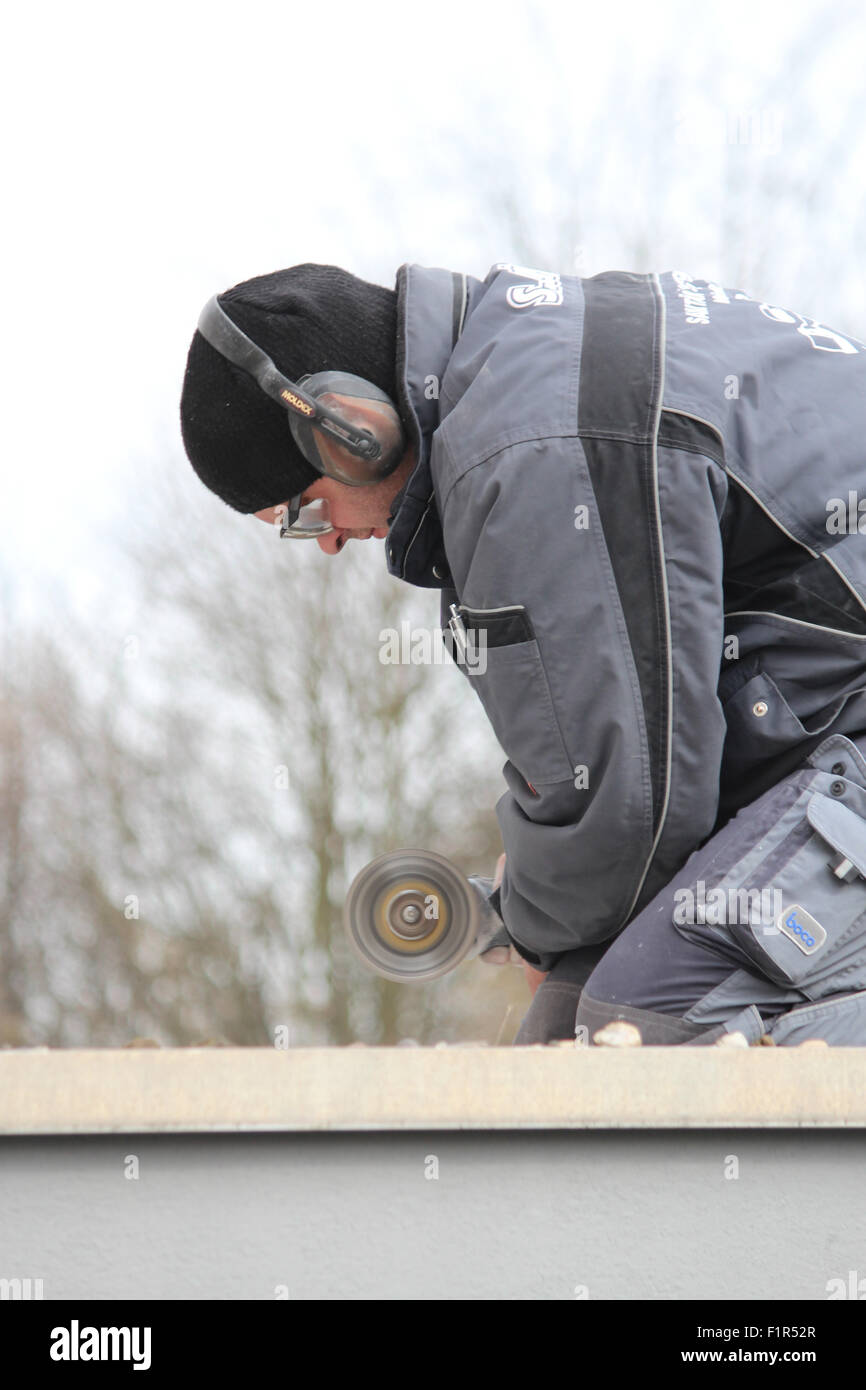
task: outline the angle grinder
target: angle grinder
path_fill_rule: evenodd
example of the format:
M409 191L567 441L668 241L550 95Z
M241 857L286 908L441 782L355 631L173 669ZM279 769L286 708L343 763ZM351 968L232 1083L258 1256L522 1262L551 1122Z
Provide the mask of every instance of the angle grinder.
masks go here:
M460 962L498 945L510 944L502 922L488 901L494 880L464 875L448 860L435 852L409 849L385 853L367 864L352 882L344 906L344 923L351 945L366 966L385 978L400 982L433 980L455 968Z

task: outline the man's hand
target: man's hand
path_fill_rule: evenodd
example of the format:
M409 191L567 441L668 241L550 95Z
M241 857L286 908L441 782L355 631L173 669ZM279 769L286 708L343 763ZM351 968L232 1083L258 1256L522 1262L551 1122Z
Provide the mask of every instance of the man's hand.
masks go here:
M488 964L499 965L509 963L522 966L532 998L542 981L546 978L546 973L538 971L533 967L511 946L499 946L492 948L480 956L481 960ZM494 890L500 886L504 873L507 855L503 854L498 857L493 883Z
M530 994L533 998L538 988L546 978L546 972L541 972L536 969L528 962L521 958L521 963L523 967L525 977L530 990Z
M501 965L509 963L515 963L514 958L519 956L511 946L495 946L480 955L480 960L489 965ZM506 859L504 852L497 861L493 882L493 892L499 887L503 876Z
M507 855L504 853L498 857L493 884L494 890L500 886L503 878Z

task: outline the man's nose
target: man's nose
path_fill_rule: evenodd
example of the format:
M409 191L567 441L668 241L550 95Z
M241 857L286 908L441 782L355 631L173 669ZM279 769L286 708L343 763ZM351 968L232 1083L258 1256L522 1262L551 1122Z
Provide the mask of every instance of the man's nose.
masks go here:
M334 529L317 538L317 543L322 551L327 554L332 555L339 553L345 542L345 535L342 529Z

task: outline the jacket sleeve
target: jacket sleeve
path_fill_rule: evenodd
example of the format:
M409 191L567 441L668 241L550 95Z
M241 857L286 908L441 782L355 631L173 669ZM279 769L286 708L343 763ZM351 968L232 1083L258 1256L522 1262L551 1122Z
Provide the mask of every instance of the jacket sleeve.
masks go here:
M625 926L653 878L650 871L669 794L668 703L672 686L664 575L644 572L643 556L652 552L634 536L633 555L620 552L615 573L582 442L574 436L515 443L457 476L440 501L446 550L456 593L443 597L443 611L456 598L470 640L465 667L508 760L503 769L507 790L496 806L507 862L497 906L516 949L539 969L549 970L563 952L609 939ZM708 833L713 821L724 725L718 709L699 794L709 801L673 849L679 860ZM718 602L717 631L704 632L705 658L698 653L695 698L715 700L723 622ZM640 610L626 616L617 580L625 574L631 600L637 594ZM654 508L632 525L659 528ZM708 601L712 610L720 578L708 578ZM708 496L707 518L717 535L716 512Z

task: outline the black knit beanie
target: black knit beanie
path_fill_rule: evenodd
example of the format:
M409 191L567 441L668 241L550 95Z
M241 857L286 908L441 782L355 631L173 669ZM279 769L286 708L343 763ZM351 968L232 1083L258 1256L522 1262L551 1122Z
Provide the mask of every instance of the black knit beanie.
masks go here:
M307 263L244 281L218 296L223 311L272 358L278 368L293 381L306 373L335 370L356 374L374 383L396 401L395 369L397 314L397 292L363 280L336 266ZM227 361L196 330L189 349L180 407L182 440L190 462L203 483L237 511L250 513L282 503L305 489L321 476L300 452L291 434L287 411L267 396L250 375Z

